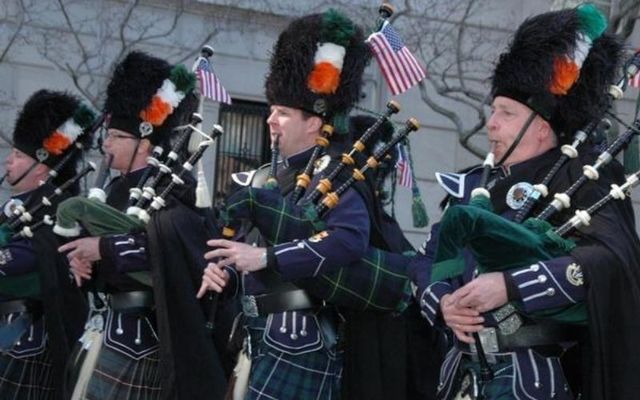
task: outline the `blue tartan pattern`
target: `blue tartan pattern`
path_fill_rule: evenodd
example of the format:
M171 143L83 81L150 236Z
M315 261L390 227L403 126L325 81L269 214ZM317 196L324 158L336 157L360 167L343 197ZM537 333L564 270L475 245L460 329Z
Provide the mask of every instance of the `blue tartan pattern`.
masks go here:
M136 360L103 345L94 370L88 384L86 398L88 400L105 400L128 399L151 400L159 399L161 394L161 387L158 352L153 353L143 358Z
M351 265L346 265L336 271L319 275L320 279L304 280L295 283L312 294L332 304L356 310L395 311L401 312L407 307L411 299L410 282L406 271L411 257L388 252L369 245L363 258ZM242 220L251 220L269 244L278 244L291 238L306 238L323 229L323 224L314 213L313 208L291 204L277 191L247 187L240 190L230 197L224 216L226 223L236 223Z
M336 399L340 397L340 383L342 371L342 356L340 352L336 355L332 355L325 349L297 355L290 355L274 349L262 340L263 329L251 329L252 352L251 357L252 362L248 392L244 400L293 400L308 399L325 400Z
M403 312L411 301L412 292L406 270L409 263L410 257L405 255L387 252L370 246L364 257L355 264L342 268L335 272L322 274L319 280L314 280L308 283L304 282L297 282L297 284L316 296L332 304L356 310L394 311Z
M49 351L47 350L34 356L21 358L15 358L7 354L0 353L0 398L5 399L34 400L43 400L54 399L56 396L55 385L51 368L51 363Z

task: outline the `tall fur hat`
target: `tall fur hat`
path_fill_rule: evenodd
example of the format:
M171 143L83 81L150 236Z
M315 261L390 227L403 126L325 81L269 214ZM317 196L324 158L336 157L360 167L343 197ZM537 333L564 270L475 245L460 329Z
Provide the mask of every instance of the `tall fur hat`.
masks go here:
M506 96L530 107L549 122L561 143L567 143L576 131L602 115L608 106L607 90L613 80L620 61L622 44L615 36L605 33L607 22L604 16L591 4L586 3L576 8L541 14L528 19L519 26L507 51L500 56L492 78L492 96Z
M67 153L75 148L74 143L79 142L86 146L92 137L84 132L95 122L96 114L74 96L63 92L44 90L40 90L31 95L18 114L13 133L13 144L15 148L44 164L53 168L64 158ZM78 151L64 166L59 172L59 183L75 174L76 162L80 155Z
M108 127L122 130L140 138L147 138L154 144L158 144L169 138L173 128L189 121L192 113L197 109L197 99L193 90L195 86L195 75L189 71L182 65L173 66L164 60L154 57L142 52L135 51L128 54L121 63L117 65L107 89L107 97L104 108L109 115Z
M269 70L265 85L268 103L297 108L322 117L327 122L331 123L333 118L346 116L349 110L360 99L363 72L370 58L370 52L364 41L363 31L348 18L335 10L330 10L324 13L308 15L294 20L280 35L274 47Z

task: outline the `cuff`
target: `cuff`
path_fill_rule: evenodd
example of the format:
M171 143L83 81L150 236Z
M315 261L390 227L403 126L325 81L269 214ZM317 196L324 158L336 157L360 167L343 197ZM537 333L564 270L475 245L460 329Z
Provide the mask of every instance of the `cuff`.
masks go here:
M445 295L453 292L453 287L447 282L438 281L431 284L420 294L419 301L422 315L428 320L431 325L435 325L437 318L440 313L440 300Z
M517 297L522 303L526 312L531 312L574 304L583 301L585 297L585 290L581 267L573 261L572 257L563 257L555 259L538 262L527 267L504 273L511 276L505 280L511 279L516 286L517 292Z

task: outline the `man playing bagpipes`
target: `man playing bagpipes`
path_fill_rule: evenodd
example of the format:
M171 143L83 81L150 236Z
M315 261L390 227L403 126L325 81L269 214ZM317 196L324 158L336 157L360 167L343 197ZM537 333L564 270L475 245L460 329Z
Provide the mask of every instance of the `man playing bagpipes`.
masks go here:
M547 241L549 234L524 229L521 237L510 237L505 233L536 183L542 182L561 155L559 145L571 142L571 135L593 123L597 123L609 105L607 91L617 72L621 47L617 39L605 32L606 20L594 6L586 4L574 9L547 13L530 18L518 28L508 50L500 56L492 80L492 113L487 123L488 138L499 166L489 171L485 185L494 212L504 218L469 218L471 225L455 217L463 212L479 214L477 206L466 206L483 177L482 168L469 169L465 174L440 174L439 180L448 192L448 207L440 224L434 225L423 256L411 265L424 315L432 324L449 327L456 337L441 369L440 398L530 399L570 399L581 394L593 399L634 398L639 387L632 376L638 367L637 316L640 311L638 292L640 255L630 201L611 202L592 218L590 226L579 229L571 237L572 241L558 240L559 247L532 261L530 254L516 250L517 241ZM588 183L574 194L570 210L557 214L551 223L567 220L576 209L585 209L608 193L610 184L625 182L621 166L615 160L600 172L600 179ZM563 192L583 174L582 165L591 165L599 153L587 139L578 156L561 165L548 186L550 194ZM446 260L441 253L462 236L470 250ZM538 215L548 201L539 201L530 215ZM510 263L519 256L524 262ZM501 243L513 243L512 248Z
M11 187L12 197L4 206L0 259L0 397L16 399L63 399L62 382L64 367L74 342L80 336L86 312L86 303L82 294L68 279L68 265L65 258L57 255L56 249L59 244L49 225L30 231L29 227L41 222L45 214L53 215L59 202L70 195L77 195L79 187L74 177L83 146L92 140L87 131L94 121L96 115L75 97L65 93L41 90L30 97L18 115L13 134L13 147L5 162L6 180ZM65 182L69 182L60 193L54 194ZM29 231L32 235L20 235Z
M289 399L310 398L327 399L340 397L343 351L339 346L341 318L334 305L327 304L308 290L321 283L322 275L360 260L374 237L372 225L381 223L373 214L377 199L364 193L374 189L364 187L364 191L351 188L341 194L339 203L322 218L325 228L310 234L293 234L296 217L266 204L257 211L259 220L274 219L286 234L274 240L261 230L262 237L269 245L252 246L249 238L242 243L226 240L215 240L208 243L216 248L206 255L212 262L204 273L201 295L208 289L219 291L228 286L229 272L225 269L232 265L241 273L245 327L249 335L241 357L248 355L251 365L247 362L237 375L234 397L251 399L268 398ZM369 56L361 30L345 17L332 10L326 13L306 16L296 20L282 33L276 43L266 84L267 99L271 105L271 114L268 119L272 142L278 142L282 161L273 173L277 178L279 192L273 192L281 201L295 208L301 198L302 205L320 178L333 169L328 156L316 157L327 145L328 140L346 132L345 117L352 105L358 101L363 70ZM254 174L238 174L235 178L244 177L245 184L259 186L260 171ZM243 201L231 195L227 210L234 207L234 200ZM246 188L239 191L243 196L252 191ZM403 382L397 385L404 392ZM377 355L379 349L369 349ZM376 338L379 332L371 331Z
M69 386L74 399L211 399L222 398L226 383L211 337L205 329L205 307L195 299L196 289L205 264L202 258L209 229L203 214L195 208L195 179L187 173L182 183L165 198L165 207L153 213L146 225L129 231L77 239L60 247L70 260L71 271L80 284L88 282L100 292L106 293L106 310L98 311L90 319L85 333L72 360ZM108 116L108 134L102 147L106 155L112 157L111 168L121 173L109 185L106 203L113 207L96 225L107 226L111 221L127 217L122 212L132 207L146 211L152 199L130 199L130 190L146 177L158 185L152 189L159 194L170 182L171 172L161 176L147 160L158 159L158 145L177 157L174 161L164 160L165 165L176 164L188 141L187 125L199 102L194 92L195 76L182 65L173 66L165 61L140 52L132 52L116 67L108 88L104 109ZM55 232L68 236L74 235L73 229L58 224ZM85 223L87 232L101 232Z

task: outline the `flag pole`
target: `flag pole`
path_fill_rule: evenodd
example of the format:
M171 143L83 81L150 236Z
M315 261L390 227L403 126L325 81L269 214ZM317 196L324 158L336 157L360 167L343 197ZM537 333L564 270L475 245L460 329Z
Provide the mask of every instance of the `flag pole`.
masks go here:
M212 207L212 201L210 192L207 185L202 158L200 158L197 164L197 177L196 200L196 207L201 208L208 208ZM201 50L201 52L194 62L191 70L196 73L202 61L209 63L209 58L214 54L214 48L208 45L204 45ZM200 135L194 132L191 137L189 143L189 149L196 149L198 145L203 139ZM203 117L204 99L205 97L202 92L202 81L199 87L200 91L198 109L198 113ZM202 131L202 120L198 124L197 128ZM202 79L199 75L198 79Z

